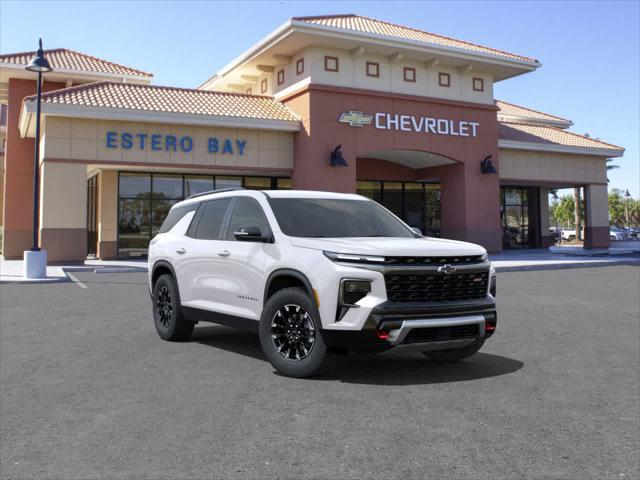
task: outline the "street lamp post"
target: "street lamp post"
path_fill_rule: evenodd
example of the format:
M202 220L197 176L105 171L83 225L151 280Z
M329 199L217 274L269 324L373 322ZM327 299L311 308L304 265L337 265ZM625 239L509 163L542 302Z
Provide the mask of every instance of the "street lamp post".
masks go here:
M37 89L36 124L34 152L33 202L33 234L32 249L24 252L24 268L23 273L25 278L46 278L47 255L46 251L40 248L38 232L39 228L39 160L40 138L41 106L42 74L47 72L51 72L52 69L44 54L42 47L42 41L40 38L38 50L26 68L27 71L37 72Z

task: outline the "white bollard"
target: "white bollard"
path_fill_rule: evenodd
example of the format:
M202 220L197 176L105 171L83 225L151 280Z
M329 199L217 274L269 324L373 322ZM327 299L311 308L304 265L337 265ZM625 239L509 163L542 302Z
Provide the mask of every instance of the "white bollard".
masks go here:
M30 250L24 251L23 274L24 277L30 279L39 279L46 278L47 274L47 252L44 250L37 251Z

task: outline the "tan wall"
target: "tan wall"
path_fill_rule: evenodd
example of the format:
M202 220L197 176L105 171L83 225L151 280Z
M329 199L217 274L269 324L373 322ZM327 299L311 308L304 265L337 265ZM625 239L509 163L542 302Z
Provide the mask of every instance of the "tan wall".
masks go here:
M86 228L86 167L80 164L64 163L55 163L45 162L41 167L41 184L40 207L41 217L40 221L41 228Z
M351 52L347 50L316 47L310 47L294 55L289 65L276 67L273 76L275 82L277 71L285 68L285 82L281 85L274 84L273 93L277 93L305 79L316 84L374 90L388 92L481 103L493 104L493 79L490 74L478 71L460 72L457 68L445 66L427 67L425 63L403 59L393 62L386 56L372 55L352 56ZM339 58L339 72L329 72L324 69L324 56L331 56ZM366 76L366 62L375 62L379 64L379 78ZM451 87L439 87L438 72L450 73ZM404 80L404 67L416 68L416 82L408 82ZM475 77L482 78L484 82L484 92L473 91L472 79ZM296 75L296 61L304 57L305 70L301 75Z
M53 117L47 117L44 132L43 159L68 159L95 162L110 162L144 164L163 164L182 167L195 166L257 168L293 169L293 133L257 130L179 126L147 123L119 122ZM193 148L191 152L153 151L148 138L144 149L140 149L135 146L129 149L106 147L106 134L111 131L120 133L173 135L177 137L190 136L193 140ZM228 138L234 143L234 154L209 153L207 143L210 137L218 138L221 142ZM247 140L243 155L239 155L235 144L236 140Z
M586 221L587 225L591 227L609 227L608 194L607 185L587 185L585 188L585 196L589 199L587 200Z
M80 261L86 258L86 194L87 190L86 177L86 166L82 164L44 162L41 167L40 218L40 234L42 246L48 253L48 259L53 262L62 261Z
M118 174L117 170L102 170L99 175L98 200L98 242L112 241L115 242L117 238L117 228Z
M606 159L592 156L515 150L509 149L500 149L500 178L514 180L565 182L576 184L595 183L606 183Z

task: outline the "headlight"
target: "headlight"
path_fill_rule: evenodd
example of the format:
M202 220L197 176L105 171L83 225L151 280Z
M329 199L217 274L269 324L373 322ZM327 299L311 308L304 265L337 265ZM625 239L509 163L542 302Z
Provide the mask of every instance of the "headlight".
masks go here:
M361 299L371 292L371 281L367 280L351 279L343 279L341 282L340 297L342 305L353 305Z
M340 262L363 263L384 263L385 257L381 256L377 256L354 254L349 254L326 251L323 251L325 256L333 261Z
M488 260L488 254L486 251L481 257L481 261L483 261L483 262Z

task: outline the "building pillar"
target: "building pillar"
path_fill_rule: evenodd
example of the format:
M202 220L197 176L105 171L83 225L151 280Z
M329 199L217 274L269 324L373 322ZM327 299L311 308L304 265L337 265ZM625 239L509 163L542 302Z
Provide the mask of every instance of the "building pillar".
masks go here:
M24 250L29 250L32 246L34 142L33 138L21 138L18 126L23 100L26 96L35 94L37 87L35 80L10 78L9 82L4 182L3 219L4 227L2 252L5 259L22 259ZM43 86L43 92L64 88L65 84L44 81Z
M549 189L544 187L539 187L539 213L540 235L541 248L547 248L554 244L553 237L549 229L550 228L549 221Z
M502 231L500 225L500 188L498 175L492 174L481 174L478 164L470 163L466 164L458 163L454 165L425 169L429 176L440 178L441 188L441 237L465 241L482 245L490 252L497 252L502 250Z
M104 260L117 258L118 189L118 172L114 170L102 170L99 175L98 186L98 249L97 254L100 259Z
M608 248L610 245L609 224L608 203L608 196L607 185L588 185L584 188L585 196L585 233L584 248Z
M42 248L47 251L49 262L85 261L87 254L86 210L87 203L86 165L74 163L57 163L44 161L41 166L40 225L40 235Z
M356 162L355 129L346 127L336 121L335 115L330 116L331 120L326 120L322 110L321 100L315 99L313 110L311 104L311 94L306 92L285 101L287 107L293 110L301 119L301 130L294 135L294 169L292 177L292 185L294 189L329 191L343 193L356 193ZM330 162L331 151L338 145L342 146L341 151L348 164L348 167L331 167Z

